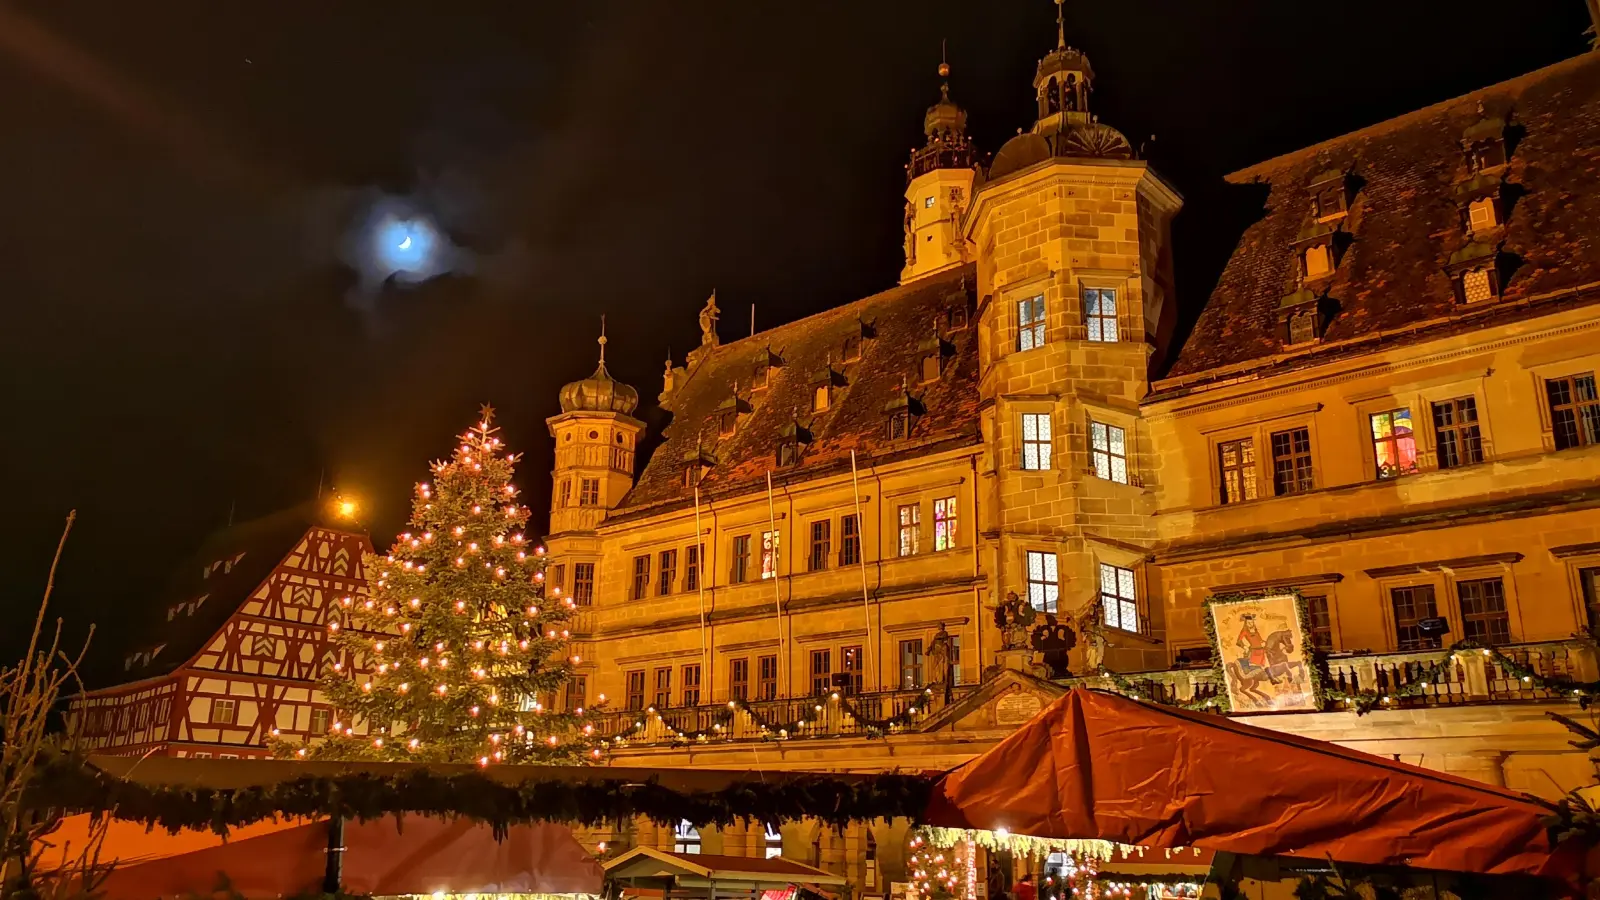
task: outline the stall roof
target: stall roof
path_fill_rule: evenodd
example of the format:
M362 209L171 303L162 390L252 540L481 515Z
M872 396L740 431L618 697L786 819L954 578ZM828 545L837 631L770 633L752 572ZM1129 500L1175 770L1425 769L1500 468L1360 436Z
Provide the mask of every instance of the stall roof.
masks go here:
M934 825L1011 831L1045 838L1099 839L1157 848L1194 847L1252 855L1280 855L1475 873L1571 876L1577 864L1575 847L1553 847L1543 820L1553 808L1527 795L1216 716L1143 703L1115 694L1076 688L990 750L946 776L936 787L924 820Z
M843 886L847 881L844 877L785 858L751 858L714 855L672 853L639 846L604 864L608 879L674 879L678 885L688 887L708 886L711 882L731 887L741 884L759 888L772 888L795 884Z

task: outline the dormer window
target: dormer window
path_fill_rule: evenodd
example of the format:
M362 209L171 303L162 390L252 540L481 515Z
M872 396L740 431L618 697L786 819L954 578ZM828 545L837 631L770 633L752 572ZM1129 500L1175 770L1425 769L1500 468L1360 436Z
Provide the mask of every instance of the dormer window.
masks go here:
M1324 243L1307 247L1302 256L1302 275L1305 280L1312 280L1328 276L1333 270L1332 247L1328 244Z
M1317 338L1316 324L1316 313L1314 309L1307 309L1295 312L1288 317L1288 341L1290 345L1306 343Z
M1471 170L1476 173L1496 168L1505 165L1507 161L1506 147L1503 138L1496 138L1491 140L1476 143L1468 149L1468 163Z
M702 467L697 463L692 463L684 467L684 487L689 488L696 486L702 474Z
M778 448L777 465L782 467L795 465L798 461L799 453L798 442L791 438L780 442Z
M842 360L845 362L854 362L859 360L861 356L861 338L857 335L853 335L845 338L842 348Z
M1312 218L1319 222L1327 222L1344 217L1348 212L1350 196L1350 180L1347 173L1337 170L1328 170L1315 178L1309 186Z
M735 433L738 421L738 413L737 409L729 409L724 411L720 414L719 429L719 436L726 437Z
M968 325L968 310L964 304L948 308L946 312L946 325L951 330L964 330Z
M699 447L684 455L683 487L688 488L695 488L714 465L714 459L703 449Z
M888 436L890 440L901 440L909 437L913 434L918 417L924 412L923 404L903 389L883 407L887 417Z
M1504 278L1510 270L1510 265L1496 246L1483 242L1474 241L1452 255L1445 268L1453 282L1459 303L1471 304L1497 300L1502 295Z
M813 393L812 411L817 412L825 411L829 408L832 401L832 385L825 383L816 386Z
M769 380L770 366L764 361L757 363L752 372L752 376L751 391L765 390L768 386Z
M888 434L890 440L901 440L910 437L914 424L915 417L907 410L902 410L891 414L889 419Z
M1485 266L1466 270L1462 275L1461 282L1461 289L1464 300L1468 303L1478 302L1493 299L1497 296L1498 290L1494 273L1489 267Z
M1320 297L1311 290L1303 288L1280 299L1278 316L1280 340L1288 347L1310 343L1322 338L1336 305L1325 297Z
M1497 201L1492 197L1482 197L1469 204L1467 208L1467 230L1473 234L1479 234L1492 230L1500 225Z
M920 383L930 383L939 380L943 369L943 358L938 352L922 357L920 371Z
M734 384L734 394L719 404L714 413L718 428L719 437L727 438L736 432L741 416L752 412L752 406L738 395L738 385Z

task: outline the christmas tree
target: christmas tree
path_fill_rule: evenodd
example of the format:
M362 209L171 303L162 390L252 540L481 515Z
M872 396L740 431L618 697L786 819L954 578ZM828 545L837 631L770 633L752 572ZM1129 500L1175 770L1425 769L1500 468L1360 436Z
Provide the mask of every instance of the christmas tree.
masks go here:
M549 707L579 659L570 654L568 624L574 608L571 599L545 601L543 547L535 547L522 532L529 514L511 480L518 456L505 451L487 406L478 425L462 435L451 459L432 463L432 481L418 484L408 528L385 555L369 555L365 560L370 596L342 599L330 630L352 665L328 673L321 686L340 718L322 743L288 750L300 758L495 763L571 763L601 757L593 727L580 710L560 711Z

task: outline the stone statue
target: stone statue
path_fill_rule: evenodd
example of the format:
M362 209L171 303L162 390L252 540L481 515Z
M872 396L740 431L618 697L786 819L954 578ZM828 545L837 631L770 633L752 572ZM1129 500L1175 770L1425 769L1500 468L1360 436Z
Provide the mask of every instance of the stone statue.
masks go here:
M908 200L905 207L904 222L905 241L904 248L907 266L914 264L916 256L915 231L915 210L913 204Z
M1040 654L1041 661L1049 669L1049 677L1053 679L1066 678L1072 674L1069 667L1069 652L1077 643L1076 635L1067 623L1059 621L1055 614L1045 614L1042 621L1035 625L1030 634L1030 642L1034 650Z
M716 303L716 293L714 289L699 315L699 322L702 335L702 346L716 346L719 342L716 330L716 326L720 312Z
M925 661L927 673L926 686L935 690L935 694L947 694L951 684L952 640L941 621L937 632L931 640L925 652Z
M1061 111L1061 96L1058 89L1058 83L1054 77L1051 77L1048 82L1046 90L1047 112L1051 114Z
M1030 649L1029 638L1029 630L1038 615L1031 605L1019 598L1015 591L1007 593L1005 600L999 605L993 608L995 612L995 623L1002 635L1002 650L1017 650Z
M1106 649L1108 645L1105 628L1103 624L1103 612L1099 603L1091 600L1076 616L1077 631L1082 635L1085 648L1084 653L1084 674L1091 675L1098 673L1103 667Z
M1062 101L1064 111L1075 112L1079 110L1080 105L1077 79L1075 74L1069 73L1064 84Z

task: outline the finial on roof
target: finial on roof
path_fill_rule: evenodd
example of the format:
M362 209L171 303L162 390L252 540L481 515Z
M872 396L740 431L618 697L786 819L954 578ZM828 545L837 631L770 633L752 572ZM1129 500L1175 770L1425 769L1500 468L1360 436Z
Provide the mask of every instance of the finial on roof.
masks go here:
M605 347L607 343L607 338L605 332L605 321L606 317L603 313L601 316L601 325L600 334L597 341L599 348L599 363L603 366L605 359Z
M947 78L951 71L947 61L946 42L943 38L941 41L941 62L938 67L938 73L940 77Z
M1055 0L1058 9L1057 14L1058 49L1066 49L1064 34L1064 23L1063 12L1064 0Z

